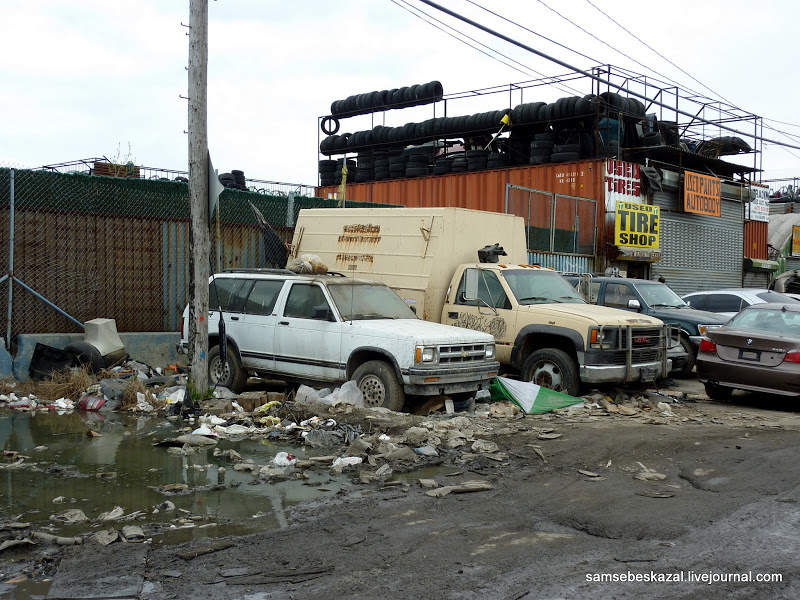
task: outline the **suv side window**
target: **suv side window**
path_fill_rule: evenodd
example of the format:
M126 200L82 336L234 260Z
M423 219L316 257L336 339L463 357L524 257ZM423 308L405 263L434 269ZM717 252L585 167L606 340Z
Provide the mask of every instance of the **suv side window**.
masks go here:
M617 283L609 283L606 285L605 300L605 306L627 309L628 307L628 301L638 299L627 284Z
M284 284L283 280L256 280L248 297L244 307L244 312L248 314L261 315L271 315L279 294Z
M217 310L221 309L224 312L242 312L243 306L252 282L251 280L235 278L216 278L210 283L209 290L209 310Z
M464 297L465 293L466 269L460 283L455 303L460 305L485 306L489 306L494 308L511 309L511 304L496 274L491 271L485 270L480 273L478 279L478 295L480 302L476 300L466 300Z
M312 284L306 284L294 283L291 288L287 300L284 312L284 316L288 317L310 319L314 318L314 309L330 310L330 306L328 303L320 286Z
M712 312L739 312L743 306L743 299L738 296L730 294L708 294L705 309ZM744 305L745 306L749 305L745 300Z

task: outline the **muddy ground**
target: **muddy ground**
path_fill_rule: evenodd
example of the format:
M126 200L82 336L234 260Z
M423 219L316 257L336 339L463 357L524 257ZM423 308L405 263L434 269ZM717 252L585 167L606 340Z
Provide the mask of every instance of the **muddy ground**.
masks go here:
M472 437L459 447L447 448L441 434L447 415L424 418L355 410L333 412L334 417L401 440L411 426L439 433L438 457L420 458L400 477L370 477L382 463L382 456L353 468L354 484L332 497L292 508L288 527L247 536L200 540L179 546L148 546L140 569L144 584L139 597L155 600L197 596L214 599L365 598L800 598L800 519L798 466L800 418L791 403L739 393L726 405L679 393L701 391L696 381L685 380L669 392L678 399L666 413L651 401L618 404L635 409L617 412L613 406L561 410L541 416L469 417ZM61 551L65 556L81 552L101 557L104 573L125 567L120 543L104 547L86 545ZM766 575L782 579L779 583L754 581ZM441 492L449 486L458 488L443 496Z

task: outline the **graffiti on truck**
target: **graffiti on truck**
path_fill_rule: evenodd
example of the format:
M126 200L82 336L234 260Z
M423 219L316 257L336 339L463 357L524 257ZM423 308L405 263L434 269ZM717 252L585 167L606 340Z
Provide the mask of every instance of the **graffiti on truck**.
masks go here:
M500 317L489 317L481 315L468 314L464 313L460 313L458 318L452 325L464 328L480 331L491 334L497 339L501 339L505 336L507 329L506 321Z

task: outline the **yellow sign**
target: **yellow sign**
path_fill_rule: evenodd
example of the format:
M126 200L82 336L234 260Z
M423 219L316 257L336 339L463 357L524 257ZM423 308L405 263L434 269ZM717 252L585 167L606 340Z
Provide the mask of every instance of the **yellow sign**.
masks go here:
M687 212L712 216L721 216L721 181L717 178L689 171L685 171L684 176L684 211Z
M791 253L793 257L800 257L800 226L794 225L792 231L792 240Z
M659 218L660 210L658 206L646 205L639 203L621 201L617 203L615 235L615 245L642 248L656 248L660 247L659 226Z

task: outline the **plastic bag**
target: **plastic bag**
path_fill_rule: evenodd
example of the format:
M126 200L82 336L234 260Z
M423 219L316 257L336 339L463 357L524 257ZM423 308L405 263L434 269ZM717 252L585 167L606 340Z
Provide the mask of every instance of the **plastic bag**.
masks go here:
M273 460L273 464L278 467L284 467L293 466L297 463L297 458L292 454L285 452L280 452L276 454Z
M290 259L287 264L286 268L296 273L305 274L326 274L328 271L328 267L324 264L319 256L312 254L303 254L295 258Z

